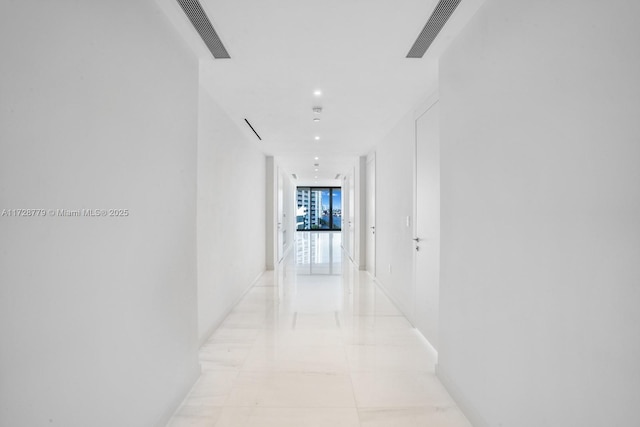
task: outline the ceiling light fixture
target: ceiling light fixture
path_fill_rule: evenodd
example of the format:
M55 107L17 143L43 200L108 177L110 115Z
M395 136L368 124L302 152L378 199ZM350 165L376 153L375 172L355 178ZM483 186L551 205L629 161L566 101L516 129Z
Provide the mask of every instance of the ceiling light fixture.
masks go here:
M319 157L314 157L314 160L319 160Z
M314 118L313 119L314 122L319 122L320 120L320 118L316 117Z
M315 136L315 138L314 138L316 141L320 139L320 137L319 136Z
M316 96L320 96L322 95L322 91L318 89L314 90L313 94Z

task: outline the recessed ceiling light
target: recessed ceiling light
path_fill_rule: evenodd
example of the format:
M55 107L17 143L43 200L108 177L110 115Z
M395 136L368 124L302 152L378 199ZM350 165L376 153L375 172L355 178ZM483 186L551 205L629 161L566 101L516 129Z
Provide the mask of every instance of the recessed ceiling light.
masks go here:
M314 118L313 119L314 122L319 122L320 120L320 118L316 117Z
M313 139L318 140L321 138L319 136L314 136L316 137Z
M322 91L318 89L314 90L313 94L316 96L320 96L322 95Z
M320 169L315 168L317 169L314 169L314 171L318 171Z
M319 160L319 157L314 157L314 160Z
M319 176L314 176L315 179L319 178L317 177Z

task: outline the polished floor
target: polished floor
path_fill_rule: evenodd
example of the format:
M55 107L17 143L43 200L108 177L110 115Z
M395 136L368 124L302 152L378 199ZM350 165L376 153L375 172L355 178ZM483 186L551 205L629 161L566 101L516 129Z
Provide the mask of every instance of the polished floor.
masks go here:
M231 427L471 427L434 374L435 356L421 336L378 288L368 274L357 270L342 251L339 232L299 232L293 249L275 272L266 272L203 346L200 353L202 375L168 425L172 427L196 426Z

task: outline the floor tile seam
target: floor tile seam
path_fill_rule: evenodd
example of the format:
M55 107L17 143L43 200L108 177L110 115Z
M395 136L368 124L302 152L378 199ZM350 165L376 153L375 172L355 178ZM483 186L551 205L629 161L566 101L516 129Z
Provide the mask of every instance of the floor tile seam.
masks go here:
M291 342L283 343L273 343L266 343L260 344L267 348L273 347L284 348L297 348L304 347L321 348L340 347L344 347L345 345L341 343L334 344L330 343L331 344L313 343L308 344L306 343L295 343Z
M242 372L238 369L234 368L235 369L204 369L203 368L202 373L228 373L235 372L237 373Z
M250 348L242 363L240 367L240 368L241 373L248 360L250 355L252 354L259 344L259 339L263 336L264 336L266 330L261 330L253 340L251 344Z
M351 373L356 374L410 374L417 375L428 374L432 374L432 371L426 370L421 370L409 369L405 370L399 369L392 369L376 368L374 369L368 369L364 370L360 369L354 369L350 370Z
M365 406L356 408L359 411L382 410L388 410L390 409L399 411L420 409L427 410L436 410L443 409L447 410L454 409L460 410L458 406L454 404L454 405L429 404L431 405L421 405L409 406L405 405L393 406Z
M401 314L381 314L373 313L371 314L361 314L357 315L355 314L351 317L354 318L359 318L380 317L389 318L394 317L400 317L405 318L407 317Z
M288 375L304 375L321 376L325 377L329 376L336 377L346 377L350 375L350 373L348 370L344 371L319 371L297 370L289 370L291 371L272 369L266 369L264 370L242 370L237 372L240 374L258 374L281 375L285 374ZM219 371L222 372L229 372L227 371Z
M356 410L358 414L358 424L361 426L362 422L359 415L358 408L358 401L356 396L354 383L350 364L346 345L344 347L343 346L344 350L345 357L347 361L347 365L349 369L349 382L351 389L351 391Z
M371 410L408 410L423 409L436 408L440 405L435 405L431 406L422 404L410 405L402 404L404 405L391 405L371 406L372 405L365 406L357 406L356 408L358 412L362 411Z
M225 394L224 392L225 396L223 402L221 405L211 405L214 406L218 406L216 407L224 406L224 402L225 404L230 398L233 390L238 380L240 375L240 371L237 371L235 376L232 378L231 382L231 386Z
M323 375L327 376L330 375L337 376L341 375L345 376L349 374L349 370L338 371L334 370L330 371L314 370L315 371L305 370L280 370L276 369L266 370L244 370L239 372L243 373L260 374L266 373L273 374L304 374Z
M390 348L398 349L403 348L401 349L406 349L410 348L416 350L421 350L425 351L427 350L424 345L416 343L400 344L386 343L374 344L346 344L347 347L375 347L385 349L392 349Z
M254 340L254 342L250 347L248 352L247 352L239 366L238 372L238 376L242 369L243 367L246 363L254 348L256 344L255 341L257 340Z
M355 405L308 405L310 404L302 405L276 405L272 404L266 405L244 404L217 406L210 405L206 405L215 408L248 408L271 409L298 409L302 410L307 409L320 409L324 408L331 409L348 409L355 408ZM425 405L423 406L427 408L431 406Z

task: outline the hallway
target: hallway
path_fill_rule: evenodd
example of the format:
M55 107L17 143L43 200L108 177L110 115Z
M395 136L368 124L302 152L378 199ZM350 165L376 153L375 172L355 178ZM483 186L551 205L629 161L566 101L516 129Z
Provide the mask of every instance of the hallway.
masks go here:
M457 427L470 426L434 374L435 355L424 340L374 283L368 273L356 270L341 248L341 234L337 232L299 232L293 249L275 271L266 272L201 348L200 355L202 374L187 398L169 423L170 427L198 426L233 427L327 427L419 427Z

